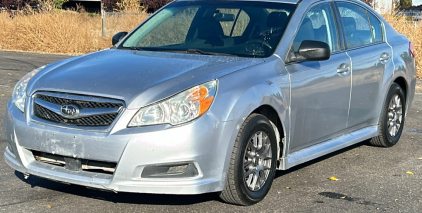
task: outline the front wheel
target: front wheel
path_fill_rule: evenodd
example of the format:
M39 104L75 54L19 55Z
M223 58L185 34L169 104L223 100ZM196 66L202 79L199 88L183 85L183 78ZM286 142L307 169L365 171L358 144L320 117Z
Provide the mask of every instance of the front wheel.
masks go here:
M268 192L271 186L275 174L277 158L277 151L276 136L273 128L270 122L266 117L259 114L251 114L245 121L240 130L236 139L231 158L229 170L225 188L220 194L220 198L226 202L239 205L252 205L262 200Z
M390 89L384 106L381 115L379 127L380 129L379 136L375 137L370 140L371 145L383 147L390 147L395 145L398 141L401 135L403 129L405 117L405 97L403 89L397 84L393 83Z

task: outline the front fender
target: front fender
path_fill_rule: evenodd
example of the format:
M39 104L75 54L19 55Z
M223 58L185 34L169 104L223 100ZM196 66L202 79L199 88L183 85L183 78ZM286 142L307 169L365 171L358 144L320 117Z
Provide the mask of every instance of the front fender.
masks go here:
M286 137L289 129L288 123L289 109L289 76L285 73L279 71L276 67L280 67L280 61L274 60L275 61L252 67L223 77L219 81L219 86L216 99L212 107L212 113L218 116L220 121L231 123L230 127L225 130L225 136L226 151L224 163L224 170L222 180L226 180L226 175L229 168L231 156L236 138L242 125L247 117L255 110L261 106L266 105L272 107L277 113L282 125Z

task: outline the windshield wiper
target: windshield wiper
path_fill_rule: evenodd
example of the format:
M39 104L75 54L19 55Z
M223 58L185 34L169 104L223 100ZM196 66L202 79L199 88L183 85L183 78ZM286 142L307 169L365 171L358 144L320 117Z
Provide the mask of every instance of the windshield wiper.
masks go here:
M214 52L210 52L204 51L197 49L189 49L185 50L181 49L164 49L150 48L146 48L133 46L129 48L131 49L129 50L147 51L153 51L166 52L185 53L192 54L211 55L231 56L235 56L238 57L238 55L226 53Z
M185 51L187 52L186 53L200 54L203 55L214 55L231 56L235 56L237 57L238 55L226 53L214 52L210 52L204 51L197 49L189 49Z
M131 49L129 50L142 50L147 51L147 49L139 47L133 46L129 48Z
M155 52L153 51L160 52L178 52L185 53L185 51L181 50L165 49L161 49L145 47L139 47L134 46L130 47L130 50L147 51L150 51Z
M198 49L189 49L185 51L187 52L185 53L191 53L205 55L215 55L215 53L205 52Z

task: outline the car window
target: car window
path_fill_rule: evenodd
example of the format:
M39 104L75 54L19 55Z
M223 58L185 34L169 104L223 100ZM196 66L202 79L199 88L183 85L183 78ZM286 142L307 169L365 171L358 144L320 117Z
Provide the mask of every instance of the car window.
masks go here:
M332 9L330 3L324 3L315 6L308 11L303 19L300 27L293 42L293 48L294 52L297 52L303 40L311 40L325 42L330 46L331 52L335 52L339 50L338 35Z
M180 44L184 43L189 30L191 26L192 21L199 8L200 7L191 7L187 8L184 8L178 11L174 14L170 13L174 11L161 13L157 16L163 16L161 17L156 17L159 19L163 19L166 20L162 22L157 26L146 34L144 38L137 43L137 46L166 46L171 45ZM146 25L155 23L147 22Z
M383 41L383 37L381 24L379 20L371 13L368 12L368 14L371 26L371 29L373 37L373 42L381 42Z
M346 44L348 48L353 48L372 43L372 37L370 27L366 10L361 7L354 4L339 2L338 7L342 21L345 36L346 40Z

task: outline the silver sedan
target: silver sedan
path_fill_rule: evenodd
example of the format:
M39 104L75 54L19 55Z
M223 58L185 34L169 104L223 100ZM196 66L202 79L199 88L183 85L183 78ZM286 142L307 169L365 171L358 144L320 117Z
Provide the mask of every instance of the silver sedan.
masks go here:
M106 190L145 193L180 194L193 194L217 192L225 202L241 205L253 205L265 197L271 186L276 170L284 170L367 139L375 146L390 147L399 141L406 115L414 96L416 77L413 45L405 36L398 33L378 14L360 1L337 0L266 0L247 1L223 0L177 0L162 8L129 33L121 32L112 37L113 47L108 49L56 62L39 68L26 75L17 83L5 114L4 129L8 144L4 154L7 164L27 176L34 175L58 181Z

